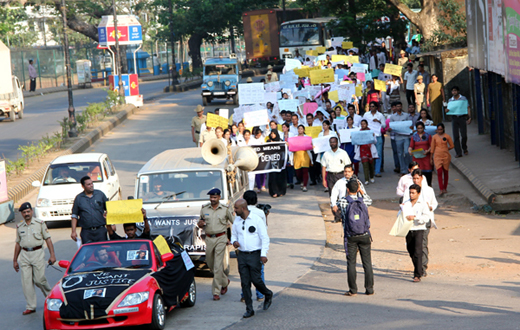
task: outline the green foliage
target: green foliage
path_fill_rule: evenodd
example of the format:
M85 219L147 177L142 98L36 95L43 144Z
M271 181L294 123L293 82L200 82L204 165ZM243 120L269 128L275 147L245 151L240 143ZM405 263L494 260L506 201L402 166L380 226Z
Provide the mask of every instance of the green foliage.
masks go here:
M442 0L436 5L439 7L440 15L438 16L439 28L434 30L431 38L425 40L424 47L423 45L424 50L430 50L437 46L448 44L460 43L461 47L465 45L467 41L466 22L465 12L462 9L460 4L454 0Z
M20 23L29 19L24 8L15 6L10 7L1 5L0 8L0 39L7 45L22 47L32 45L37 39L37 34L34 30L28 29Z

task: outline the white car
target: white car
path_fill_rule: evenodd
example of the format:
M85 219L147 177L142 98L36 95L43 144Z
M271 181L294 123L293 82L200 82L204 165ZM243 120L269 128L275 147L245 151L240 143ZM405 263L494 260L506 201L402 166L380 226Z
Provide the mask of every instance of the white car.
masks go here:
M121 193L119 179L118 175L112 163L106 154L100 153L85 153L81 154L74 154L57 157L49 165L44 176L43 182L35 181L31 184L35 187L40 187L34 212L34 217L43 221L59 221L70 220L73 203L76 196L83 191L80 181L82 177L88 176L94 181L94 189L104 192L109 200L121 200Z

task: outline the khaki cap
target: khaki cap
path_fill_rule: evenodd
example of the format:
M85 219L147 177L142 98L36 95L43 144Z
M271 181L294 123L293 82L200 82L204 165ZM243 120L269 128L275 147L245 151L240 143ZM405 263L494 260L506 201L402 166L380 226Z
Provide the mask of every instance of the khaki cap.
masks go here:
M417 78L417 80L420 80L418 79L423 80L423 76L421 75L420 74Z
M204 107L200 105L196 105L198 106L193 110L197 113L202 112L204 111Z
M272 65L268 65L267 67L268 71L269 69L273 69Z

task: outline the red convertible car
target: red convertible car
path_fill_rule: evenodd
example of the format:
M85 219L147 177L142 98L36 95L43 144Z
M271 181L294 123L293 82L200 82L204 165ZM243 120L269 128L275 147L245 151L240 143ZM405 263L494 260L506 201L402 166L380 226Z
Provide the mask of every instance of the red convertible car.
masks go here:
M66 270L65 275L53 288L44 305L44 329L95 329L150 324L152 329L163 329L165 325L165 314L178 306L192 307L196 300L196 289L193 264L185 251L177 245L170 245L172 253L161 254L153 242L149 240L120 240L85 244L79 249L71 262L62 260L58 264Z

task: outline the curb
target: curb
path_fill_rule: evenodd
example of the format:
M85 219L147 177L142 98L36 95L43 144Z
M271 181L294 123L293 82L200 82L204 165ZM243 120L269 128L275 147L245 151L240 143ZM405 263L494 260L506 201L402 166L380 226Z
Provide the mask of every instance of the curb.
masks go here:
M58 156L66 155L81 152L85 150L95 142L105 135L111 130L127 119L129 114L135 112L136 107L133 105L127 104L115 116L94 129L85 136L81 138L69 148L60 153ZM41 181L48 165L48 164L42 167L30 176L14 187L9 190L8 194L9 200L11 200L15 203L25 196L34 189L37 189L31 185L33 181Z
M493 192L478 179L471 170L470 170L458 160L454 158L452 158L451 162L455 167L473 186L478 192L482 195L489 205L492 205L496 201L497 195Z

